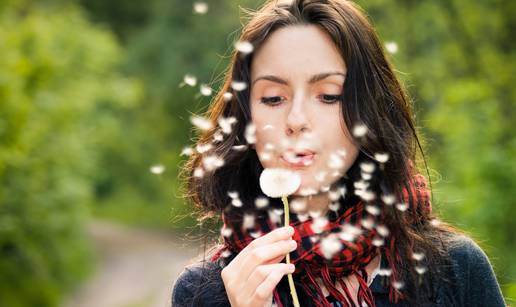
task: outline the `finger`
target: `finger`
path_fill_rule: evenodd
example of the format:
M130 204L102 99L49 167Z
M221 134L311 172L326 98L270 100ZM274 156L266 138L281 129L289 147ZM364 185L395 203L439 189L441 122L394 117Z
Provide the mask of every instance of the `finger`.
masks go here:
M274 271L266 277L267 278L257 287L252 299L256 300L262 304L266 302L271 296L273 291L284 275L289 273L286 271Z
M276 242L282 240L290 239L294 233L294 230L292 226L284 227L275 229L265 235L254 240L242 250L239 253L228 265L238 268L242 267L242 263L249 253L256 248Z
M255 268L281 256L283 256L297 248L297 242L293 240L283 240L268 245L259 247L255 249L247 255L246 259L242 262L242 266L238 269L240 277L247 279Z
M274 263L276 264L261 265L255 268L255 269L251 274L245 283L245 287L242 291L242 296L249 298L253 295L256 289L271 273L276 271L285 272L292 272L295 270L295 266L293 264L279 263Z

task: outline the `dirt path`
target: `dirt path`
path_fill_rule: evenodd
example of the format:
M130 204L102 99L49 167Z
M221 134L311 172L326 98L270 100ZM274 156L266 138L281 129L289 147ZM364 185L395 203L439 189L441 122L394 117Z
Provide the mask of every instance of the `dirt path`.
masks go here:
M96 273L74 294L65 302L64 307L171 307L170 300L172 285L184 266L201 251L200 243L192 243L186 244L182 238L147 231L137 230L106 222L96 221L91 223L89 230L95 242L99 261Z

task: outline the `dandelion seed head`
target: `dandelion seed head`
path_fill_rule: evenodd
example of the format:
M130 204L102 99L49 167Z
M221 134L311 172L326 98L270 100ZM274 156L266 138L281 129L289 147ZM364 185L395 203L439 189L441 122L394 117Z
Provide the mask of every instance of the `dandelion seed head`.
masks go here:
M393 205L395 201L396 200L394 195L390 194L384 194L386 195L382 195L381 200L387 205Z
M208 11L208 5L206 2L200 1L196 1L195 3L194 1L193 7L194 13L201 15L203 15L207 13Z
M185 148L184 146L180 154L181 156L186 155L184 156L189 156L193 154L194 152L194 151L191 147L187 146Z
M301 183L301 177L297 172L291 171L287 169L275 168L268 168L263 170L260 176L260 186L262 190L267 196L275 198L291 195L293 193L298 189Z
M321 251L323 255L326 259L332 259L334 255L342 249L342 244L336 236L332 235L329 235L321 239Z
M195 76L188 74L184 76L183 79L184 84L185 84L192 87L196 86L197 82L197 78Z
M397 53L398 49L398 44L396 42L392 41L389 41L385 43L385 47L388 52L392 54L393 54Z
M359 138L364 136L367 134L368 130L367 126L366 126L363 124L356 124L353 128L352 133L354 137Z
M245 137L248 143L250 144L254 144L256 141L256 128L254 124L252 123L248 123L245 130Z
M239 41L235 43L235 49L239 52L243 54L249 54L253 52L254 48L254 47L251 42L245 41Z
M230 92L226 92L223 94L223 98L225 102L226 102L230 101L233 97L233 94Z
M268 198L261 196L260 196L255 199L255 204L256 208L261 209L265 208L269 205L269 201Z
M193 175L194 177L199 178L203 177L205 173L204 170L200 167L196 167L198 168L195 168Z
M157 165L154 165L150 167L150 172L153 174L157 175L161 175L165 170L165 166L161 164Z
M209 130L213 128L213 125L210 120L200 116L192 116L191 115L190 120L193 125L201 130Z
M205 84L201 84L200 87L200 91L201 95L206 96L211 96L213 91L213 89L207 85Z
M374 157L379 163L385 163L387 162L389 158L389 154L387 153L376 153L375 152Z
M397 209L402 212L406 211L408 209L408 205L405 203L398 203L396 206Z
M231 86L233 90L238 91L242 91L246 89L247 87L247 83L243 81L232 81Z

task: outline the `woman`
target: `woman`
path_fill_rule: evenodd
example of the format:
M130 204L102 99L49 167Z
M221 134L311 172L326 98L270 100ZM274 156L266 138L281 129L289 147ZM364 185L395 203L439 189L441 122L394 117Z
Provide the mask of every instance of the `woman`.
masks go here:
M350 1L338 0L289 1L270 1L254 14L242 32L240 41L249 43L234 53L224 85L209 109L210 121L219 125L206 131L198 141L197 152L191 156L184 169L188 182L188 196L208 216L220 215L224 225L221 231L221 243L212 250L207 260L186 268L175 284L172 301L175 306L293 306L293 299L285 275L292 272L300 306L504 306L504 301L487 257L473 241L437 220L432 213L426 179L417 172L416 150L421 150L409 100L386 57L378 37L361 10ZM259 178L264 168L281 168L296 172L301 178L300 186L289 199L293 213L291 227L281 227L282 207L280 200L265 197L260 189ZM289 252L292 264L281 262Z

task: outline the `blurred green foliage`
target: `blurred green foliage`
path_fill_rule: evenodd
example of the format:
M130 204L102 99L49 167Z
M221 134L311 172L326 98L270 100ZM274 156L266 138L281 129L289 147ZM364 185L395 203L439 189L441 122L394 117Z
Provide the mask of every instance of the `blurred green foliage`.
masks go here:
M255 8L263 1L211 0L207 15L193 14L192 1L172 0L105 0L43 1L9 0L0 5L0 180L0 306L56 306L62 293L68 290L88 272L91 255L84 229L89 214L134 224L177 230L196 229L189 206L180 197L177 166L184 159L179 155L183 147L192 143L189 115L205 110L210 99L198 97L198 88L180 87L184 74L192 74L217 89L228 60L226 56L238 34L242 15L239 6ZM434 203L444 219L464 229L480 242L493 262L506 297L516 299L516 227L511 211L516 190L514 176L516 172L514 127L511 122L516 101L516 58L514 44L516 2L495 0L465 1L360 0L360 4L370 16L383 40L397 43L399 51L390 56L416 103L417 120L425 137L434 190ZM167 168L162 175L150 174L149 167L160 163Z

